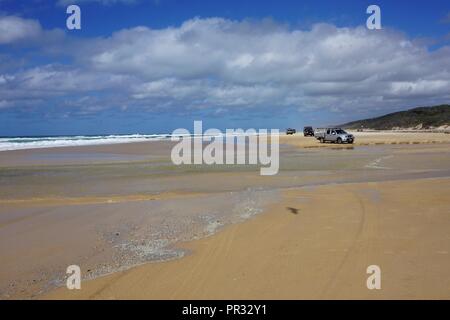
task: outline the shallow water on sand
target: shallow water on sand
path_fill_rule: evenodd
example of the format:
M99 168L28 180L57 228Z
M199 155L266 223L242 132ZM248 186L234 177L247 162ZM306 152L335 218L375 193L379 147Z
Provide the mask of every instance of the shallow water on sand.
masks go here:
M129 146L127 151L104 146L95 151L92 147L70 152L59 149L25 153L0 153L0 257L2 261L0 281L0 296L4 298L13 297L33 297L44 290L63 283L66 267L71 264L80 264L84 278L92 278L138 264L178 258L188 253L177 247L177 243L211 235L227 225L245 220L263 211L265 207L279 200L279 190L286 188L311 187L322 184L441 177L450 177L450 151L434 145L406 146L356 146L350 149L318 149L308 150L282 146L280 150L280 172L274 176L259 176L259 166L230 165L226 166L193 165L177 167L170 162L170 149L162 146L147 154L140 149ZM372 199L377 200L377 194L368 194ZM13 160L19 154L20 161Z

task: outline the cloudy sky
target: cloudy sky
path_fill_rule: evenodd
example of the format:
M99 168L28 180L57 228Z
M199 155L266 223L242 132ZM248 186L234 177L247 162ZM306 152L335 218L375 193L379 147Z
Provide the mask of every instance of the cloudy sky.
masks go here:
M96 134L107 133L156 133L169 132L178 127L191 128L193 120L203 120L206 127L231 128L283 128L334 124L409 108L450 102L450 2L446 0L410 1L264 1L84 0L26 1L0 0L0 135ZM81 8L81 30L67 30L66 25L66 6L76 2ZM377 4L381 7L382 30L367 30L366 25L368 4Z

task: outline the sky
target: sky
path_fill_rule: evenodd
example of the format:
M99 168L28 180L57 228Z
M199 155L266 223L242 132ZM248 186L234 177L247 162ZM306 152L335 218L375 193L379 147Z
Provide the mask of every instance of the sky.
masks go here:
M0 0L0 136L34 135L168 133L177 128L192 130L194 120L203 120L203 128L278 128L331 125L416 107L450 103L450 0L411 1L315 0L276 1L160 0ZM75 3L81 8L81 30L69 30L66 26L66 7ZM381 30L369 30L366 26L367 6L377 4L381 10Z

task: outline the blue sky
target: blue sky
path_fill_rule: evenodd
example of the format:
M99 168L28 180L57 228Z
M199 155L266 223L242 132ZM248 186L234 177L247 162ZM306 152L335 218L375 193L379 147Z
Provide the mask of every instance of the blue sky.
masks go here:
M42 0L19 1L0 0L0 135L98 134L105 133L156 133L169 132L179 127L191 128L193 120L204 120L204 127L233 128L280 128L343 123L347 121L423 105L450 103L450 2L442 0L418 1L249 1L91 0L69 1L79 5L82 13L82 29L73 31L65 29L67 0L46 1ZM367 30L364 25L368 16L365 11L371 3L381 7L382 30Z

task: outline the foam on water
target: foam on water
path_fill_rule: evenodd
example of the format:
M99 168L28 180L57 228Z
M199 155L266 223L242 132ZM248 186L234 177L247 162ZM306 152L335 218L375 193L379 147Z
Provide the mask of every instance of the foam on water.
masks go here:
M187 253L176 245L181 241L189 241L213 235L227 225L244 221L262 212L265 207L279 198L278 192L274 190L260 190L248 189L243 191L218 194L214 195L210 203L205 199L194 200L190 203L183 201L182 205L185 212L192 212L186 216L181 216L177 214L170 216L167 208L158 207L164 218L159 223L155 220L147 226L143 225L137 226L132 233L122 230L124 237L119 239L112 234L105 235L107 239L111 239L117 254L116 267L111 266L110 271L124 268L148 262L154 262L170 260L183 257ZM172 201L172 210L178 210L177 206ZM151 215L157 215L157 211L153 211ZM199 206L200 202L204 205Z
M77 146L111 144L148 141L170 139L171 136L167 134L153 134L149 135L135 134L130 135L110 135L88 136L64 136L42 137L6 137L0 138L0 151L15 150L27 149L46 148L56 147Z
M29 149L48 148L60 147L81 146L105 144L127 143L132 142L139 142L157 140L170 140L172 136L169 132L164 134L132 134L106 135L86 136L82 135L74 136L55 136L33 137L0 137L0 151ZM177 137L185 137L200 138L205 135L191 134L177 135ZM218 135L206 135L212 137L225 137L228 136L222 133ZM236 133L230 135L233 136L239 136L242 134Z
M172 136L169 132L165 134L147 134L101 135L88 135L66 136L53 136L31 137L0 137L0 151L29 149L59 147L95 145L124 143L162 140L170 140ZM202 138L205 134L191 134L179 135L178 133L177 137L183 137ZM217 135L205 135L211 137L228 137L224 132ZM236 136L246 135L246 134L234 133L230 136Z

